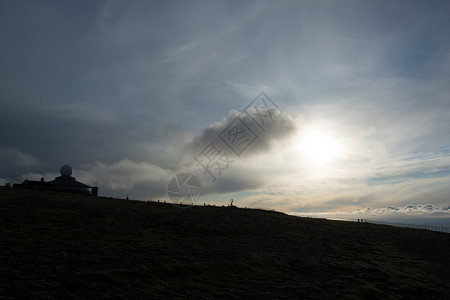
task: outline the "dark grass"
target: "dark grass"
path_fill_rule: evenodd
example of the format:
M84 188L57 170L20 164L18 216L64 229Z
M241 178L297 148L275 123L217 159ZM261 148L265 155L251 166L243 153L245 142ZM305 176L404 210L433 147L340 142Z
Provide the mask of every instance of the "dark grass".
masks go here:
M269 211L212 206L182 207L169 204L143 202L6 188L0 188L0 299L236 299L450 299L450 234L381 225L300 218Z

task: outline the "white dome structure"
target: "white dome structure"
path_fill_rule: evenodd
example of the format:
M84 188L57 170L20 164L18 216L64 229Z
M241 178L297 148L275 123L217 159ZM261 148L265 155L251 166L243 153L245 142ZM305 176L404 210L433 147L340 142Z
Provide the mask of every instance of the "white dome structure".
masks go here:
M63 165L60 169L60 172L61 176L70 176L72 175L72 171L73 171L71 166L66 164L67 165Z
M57 177L53 180L48 183L51 190L59 191L76 193L93 195L97 196L98 192L98 187L91 187L87 185L77 181L72 175L73 170L71 166L66 164L60 168L60 172L61 176Z

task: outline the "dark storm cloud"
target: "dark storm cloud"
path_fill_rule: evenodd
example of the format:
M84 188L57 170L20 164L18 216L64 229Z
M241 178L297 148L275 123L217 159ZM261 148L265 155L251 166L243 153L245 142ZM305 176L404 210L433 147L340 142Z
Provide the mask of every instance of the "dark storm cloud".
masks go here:
M195 137L188 147L193 153L197 153L203 149L210 141L214 141L223 145L223 149L233 156L233 150L226 146L226 143L233 144L237 144L235 137L239 138L238 132L251 130L254 140L239 154L244 157L266 152L270 150L274 143L285 139L294 134L297 128L293 118L287 113L274 108L260 108L260 114L263 115L264 123L264 127L262 130L257 124L262 119L255 119L254 115L234 110L230 111L229 115L221 121L215 123L204 130L199 136ZM234 126L237 118L240 124L244 123L244 126L237 128Z
M259 160L261 155L266 156L292 137L299 130L293 118L287 113L272 107L259 107L259 114L255 115L241 111L234 110L230 111L227 117L222 120L211 125L185 145L184 149L188 150L185 158L191 162L191 170L205 176L199 175L204 186L204 195L234 193L247 190L253 190L265 187L271 180L271 173L255 171L264 167L255 165L254 159ZM206 174L202 164L197 163L194 159L203 160L203 152L212 141L220 153L226 153L229 165L223 170L223 174L214 173L214 178ZM232 150L240 140L244 141L250 136L247 135L241 139L237 133L241 131L244 135L249 130L254 134L255 139L238 153ZM254 118L263 116L264 119ZM264 124L262 128L257 124ZM233 127L238 123L239 127ZM213 165L208 168L214 169Z

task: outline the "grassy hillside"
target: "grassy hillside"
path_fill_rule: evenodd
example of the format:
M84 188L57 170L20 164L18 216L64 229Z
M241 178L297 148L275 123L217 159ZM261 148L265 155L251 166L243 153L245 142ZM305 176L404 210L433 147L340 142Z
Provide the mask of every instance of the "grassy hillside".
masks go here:
M264 299L450 299L450 234L370 224L299 218L278 213L258 210L202 206L184 208L170 204L142 202L6 188L0 188L0 299L81 299L231 299L235 298Z

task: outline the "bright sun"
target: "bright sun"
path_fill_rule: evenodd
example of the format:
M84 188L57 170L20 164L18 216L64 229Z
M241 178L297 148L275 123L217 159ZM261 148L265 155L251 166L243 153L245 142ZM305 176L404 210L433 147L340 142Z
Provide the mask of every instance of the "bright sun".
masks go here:
M313 129L308 129L302 136L300 142L300 147L305 155L306 160L311 163L315 165L321 165L332 162L336 160L343 155L343 147L341 142L336 138L330 135Z

